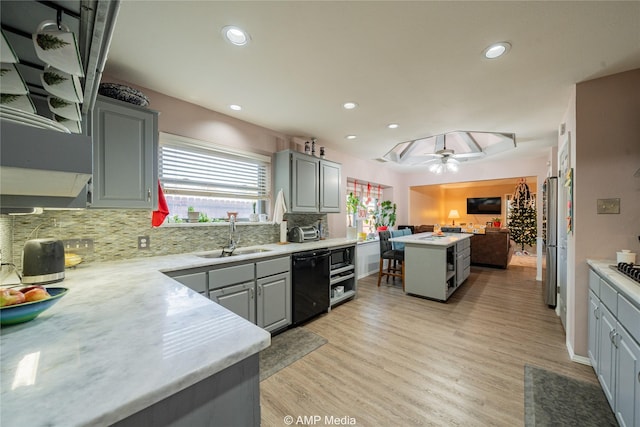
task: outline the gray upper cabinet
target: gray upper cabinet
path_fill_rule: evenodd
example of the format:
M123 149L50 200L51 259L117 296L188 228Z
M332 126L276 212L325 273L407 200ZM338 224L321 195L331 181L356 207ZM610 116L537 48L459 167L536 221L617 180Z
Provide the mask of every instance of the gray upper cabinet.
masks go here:
M324 160L320 160L320 211L328 213L339 213L341 204L340 190L341 176L341 165L336 163Z
M341 202L340 192L341 174L341 165L337 163L318 158L310 155L289 150L275 153L274 158L274 183L275 195L282 187L289 212L296 213L339 213Z
M126 208L155 209L157 205L157 188L158 112L108 98L98 97L91 118L91 133L93 140L93 188L89 206L100 208Z

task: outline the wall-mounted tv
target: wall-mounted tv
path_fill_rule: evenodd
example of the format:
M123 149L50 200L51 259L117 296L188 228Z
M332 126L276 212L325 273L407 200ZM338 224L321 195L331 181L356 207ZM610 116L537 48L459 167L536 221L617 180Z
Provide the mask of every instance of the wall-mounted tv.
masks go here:
M467 198L467 214L499 215L502 213L501 202L501 197L483 197L481 198Z

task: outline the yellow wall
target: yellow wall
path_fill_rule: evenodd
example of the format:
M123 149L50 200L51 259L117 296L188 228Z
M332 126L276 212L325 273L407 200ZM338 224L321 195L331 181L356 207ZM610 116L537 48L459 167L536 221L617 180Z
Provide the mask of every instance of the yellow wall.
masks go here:
M502 197L502 211L501 218L504 225L505 221L506 195L512 195L520 178L505 179L469 182L465 183L429 185L411 187L409 194L410 204L409 223L413 225L428 224L451 224L452 220L447 218L449 210L456 209L460 215L460 219L455 220L456 223L472 223L483 224L491 220L495 215L466 215L466 198L471 197ZM535 194L537 186L537 177L525 177L531 191Z

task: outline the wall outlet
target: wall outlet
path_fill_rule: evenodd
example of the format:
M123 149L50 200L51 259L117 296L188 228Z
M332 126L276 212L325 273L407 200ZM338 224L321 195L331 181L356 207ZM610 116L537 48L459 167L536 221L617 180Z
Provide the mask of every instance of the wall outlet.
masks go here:
M149 249L150 245L150 240L149 236L138 236L138 249L141 250L145 250Z

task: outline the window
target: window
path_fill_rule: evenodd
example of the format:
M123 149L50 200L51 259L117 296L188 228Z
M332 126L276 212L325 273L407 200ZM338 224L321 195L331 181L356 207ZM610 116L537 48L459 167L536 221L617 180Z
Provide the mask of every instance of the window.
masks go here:
M201 213L201 217L212 220L227 219L227 212L237 212L238 220L248 219L254 208L256 213L266 212L269 197L270 177L270 157L232 150L228 148L186 138L161 133L159 152L159 176L170 212L170 221L185 221L189 207Z

